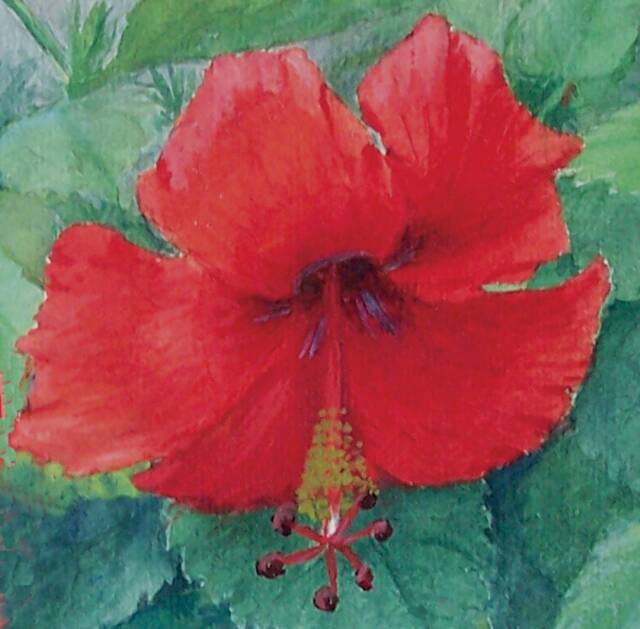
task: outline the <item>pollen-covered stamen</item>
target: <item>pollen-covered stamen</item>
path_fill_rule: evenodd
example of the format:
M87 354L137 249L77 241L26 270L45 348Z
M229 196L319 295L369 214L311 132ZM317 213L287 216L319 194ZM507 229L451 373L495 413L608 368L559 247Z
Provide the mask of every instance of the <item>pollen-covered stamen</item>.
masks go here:
M314 519L323 520L330 518L330 499L332 495L337 496L338 506L347 507L359 496L375 493L376 487L369 477L366 462L362 452L363 444L354 433L352 426L348 421L348 413L346 409L329 408L321 410L318 416L310 449L307 454L305 465L297 495L300 512ZM339 526L349 526L352 518L347 514L343 514Z

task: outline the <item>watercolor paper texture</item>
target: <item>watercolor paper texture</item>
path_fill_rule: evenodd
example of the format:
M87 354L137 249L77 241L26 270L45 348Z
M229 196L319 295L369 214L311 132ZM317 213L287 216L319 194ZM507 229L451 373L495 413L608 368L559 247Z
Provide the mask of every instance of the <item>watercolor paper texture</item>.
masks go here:
M27 628L373 627L618 629L640 626L640 81L638 42L640 0L55 0L0 0L0 626Z

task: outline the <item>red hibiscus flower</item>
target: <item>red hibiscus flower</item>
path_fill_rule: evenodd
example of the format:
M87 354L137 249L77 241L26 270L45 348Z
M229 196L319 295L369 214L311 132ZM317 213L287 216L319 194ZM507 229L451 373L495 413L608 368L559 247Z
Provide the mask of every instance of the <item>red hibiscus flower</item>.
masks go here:
M47 298L38 316L38 326L19 342L19 349L33 357L35 373L27 407L17 422L10 443L43 461L57 460L73 475L116 469L149 460L152 467L134 478L139 488L171 497L205 511L242 510L283 503L272 523L284 535L296 530L316 545L293 555L270 554L256 564L260 575L276 577L290 564L326 553L330 584L316 592L316 606L332 610L337 603L335 552L343 553L356 569L358 584L369 590L373 576L349 546L366 533L384 541L392 526L381 519L360 533L346 533L359 507L372 507L379 488L392 483L419 487L476 479L538 447L569 409L572 395L587 373L602 305L609 288L607 268L601 259L563 286L547 290L494 293L482 289L489 283L526 281L538 266L569 249L553 175L581 150L580 139L543 127L513 98L497 55L478 40L452 30L445 20L431 15L368 72L357 91L365 123L380 134L384 150L378 148L369 129L328 88L317 68L300 49L221 56L212 63L198 92L177 123L155 167L141 176L137 186L140 209L183 254L167 258L138 248L110 229L94 225L71 227L56 241L46 273ZM324 515L320 533L295 523L296 508Z

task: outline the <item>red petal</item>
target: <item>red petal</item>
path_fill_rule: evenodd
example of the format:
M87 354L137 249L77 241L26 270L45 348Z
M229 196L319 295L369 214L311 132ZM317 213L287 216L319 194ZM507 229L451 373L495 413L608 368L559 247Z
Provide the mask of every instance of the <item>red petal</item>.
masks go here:
M261 52L221 56L212 63L196 96L177 123L156 167L142 176L137 186L141 209L178 247L197 256L233 285L247 292L275 298L287 296L301 268L322 258L344 252L366 252L378 258L386 256L401 228L402 214L390 208L388 173L365 128L325 84L319 71L302 50L295 49L274 53Z
M139 489L165 495L204 511L245 510L265 506L273 506L295 498L295 493L300 483L306 455L311 443L314 424L323 401L318 394L321 362L316 360L301 360L294 356L290 356L264 376L224 417L216 426L188 440L174 453L148 471L136 476L133 480Z
M350 399L367 460L385 474L407 484L433 485L479 478L494 468L508 463L524 453L536 449L570 408L572 392L580 385L588 369L599 321L599 312L609 288L607 267L599 260L579 276L556 289L485 294L460 303L415 306L415 320L396 337L385 335L373 340L362 334L352 334L348 349Z
M481 42L465 34L453 31L443 18L430 16L367 73L358 91L365 120L381 132L399 188L408 198L412 236L425 239L419 263L398 270L396 280L416 283L420 297L434 301L471 293L485 284L497 281L522 281L542 262L553 259L568 249L568 240L552 175L579 152L582 144L577 137L558 133L540 124L516 101L507 84L499 56Z
M218 284L191 259L160 257L132 245L115 232L98 226L77 226L66 231L55 244L47 271L47 298L37 317L38 327L20 340L18 349L33 356L35 375L27 407L17 422L11 438L12 447L31 451L40 461L57 460L73 475L115 469L171 453L177 440L215 423L223 411L240 397L285 352L284 331L291 332L299 347L305 338L301 327L297 338L294 322L272 321L268 327L254 324L250 304L243 304L221 290Z

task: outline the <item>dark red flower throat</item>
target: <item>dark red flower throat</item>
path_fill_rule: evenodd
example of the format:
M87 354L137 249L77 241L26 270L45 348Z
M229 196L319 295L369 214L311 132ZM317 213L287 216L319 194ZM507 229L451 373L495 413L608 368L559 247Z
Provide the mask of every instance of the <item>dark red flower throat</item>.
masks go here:
M403 300L399 291L386 275L386 265L379 265L365 254L344 254L321 260L308 266L300 273L295 284L293 298L267 302L264 312L257 316L256 321L264 323L274 319L290 315L297 306L311 313L320 312L307 336L299 356L313 358L318 352L327 333L328 319L334 312L336 306L340 306L348 318L358 321L363 330L373 338L381 331L390 334L396 333L400 321ZM399 266L394 263L394 270Z

